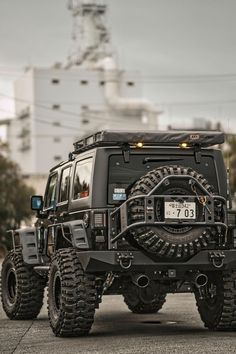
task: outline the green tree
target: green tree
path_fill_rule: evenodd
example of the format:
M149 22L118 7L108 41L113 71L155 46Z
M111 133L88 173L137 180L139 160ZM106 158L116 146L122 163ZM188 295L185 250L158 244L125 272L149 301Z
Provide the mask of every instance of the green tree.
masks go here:
M32 216L32 212L30 208L30 196L34 194L34 190L25 184L21 174L19 168L16 164L0 154L0 246L4 244L9 248L11 241L9 237L6 237L6 231L12 229L19 228L22 222L28 222Z

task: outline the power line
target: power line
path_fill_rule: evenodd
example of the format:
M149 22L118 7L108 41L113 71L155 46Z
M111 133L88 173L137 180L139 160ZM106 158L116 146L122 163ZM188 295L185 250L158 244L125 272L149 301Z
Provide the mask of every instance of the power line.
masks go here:
M211 74L189 75L169 75L147 74L138 74L138 78L136 78L135 82L151 83L156 84L160 83L160 84L164 83L168 84L177 83L207 83L219 81L236 81L236 73L226 73L222 74ZM42 74L36 73L37 79L42 80L52 80L53 78L57 78L57 68L50 74L45 74L47 73ZM59 71L60 75L58 79L69 81L76 81L74 76L70 75L65 72ZM15 71L10 72L7 70L2 70L0 67L0 75L6 75L13 76L22 75L25 73L20 71L14 72ZM129 71L125 72L130 76L126 78L126 80L133 79L132 76L134 76L136 72ZM98 82L93 78L89 78L88 82ZM81 78L77 78L82 80L84 75L81 75ZM84 76L86 76L85 72ZM96 73L96 71L93 72Z
M172 102L157 102L154 104L161 106L180 106L187 105L185 106L194 105L211 105L230 104L234 104L236 103L236 99L230 99L226 100L219 100L193 101ZM34 103L28 100L22 99L17 97L13 97L1 92L0 91L0 96L5 97L11 100L26 103L32 106L38 107L47 110L51 112L55 112L53 108L49 107L37 102ZM60 109L56 111L58 113L65 114L74 117L79 118L80 116L79 114L69 111ZM100 117L96 117L96 120L101 120L103 121L104 119Z
M29 104L27 105L38 107L46 110L52 112L59 114L65 114L66 116L70 116L78 118L81 118L81 115L70 111L64 110L58 109L60 110L56 110L52 108L36 102L34 103L28 100L23 99L15 97L10 96L4 93L0 92L0 96L5 97L11 100L21 102ZM95 120L99 121L99 120L103 122L107 121L106 118L101 118L103 117L96 116ZM88 111L88 119L90 118L90 114ZM113 118L113 121L120 122L120 120L114 120ZM107 113L105 112L101 112L101 114ZM65 119L69 119L68 117ZM75 119L74 120L75 122Z
M232 104L236 104L236 99L230 99L228 100L218 100L216 101L212 100L204 101L193 101L167 102L158 102L159 106L196 106L201 105L199 106L208 105L218 105Z
M29 105L37 107L50 111L55 111L51 108L46 106L39 103L34 102L36 103L31 102L31 101L16 97L13 97L4 93L0 92L0 96L7 98L11 100L20 102L29 104ZM57 110L57 113L65 114L77 117L78 119L79 115L73 112L62 110Z
M59 125L54 125L56 121L55 122L55 117L53 117L54 120L50 119L52 118L44 117L40 115L41 116L34 116L34 118L33 120L42 124L51 125L49 126L54 126L55 129L60 128L73 129L71 130L81 129L81 126L75 126L67 125L63 123L59 122ZM102 123L107 123L108 121L108 119L104 118L100 118L96 116L90 115L89 114L88 120L92 122L96 121L98 119L102 120L101 124ZM121 121L119 120L112 119L112 122L119 123L120 125ZM11 112L6 110L2 110L3 111L9 113L13 113ZM17 119L17 117L12 117L12 119ZM78 120L77 122L81 124L82 123ZM88 122L88 126L89 124L91 122ZM82 129L84 128L85 130L85 127L82 127ZM1 109L0 110L1 112Z
M36 102L34 103L28 100L23 99L15 97L10 96L4 93L0 92L0 96L5 97L11 100L26 103L31 106L33 106L41 108L54 113L56 112L57 114L59 113L67 115L65 116L70 116L78 118L83 118L83 116L73 112L59 109L60 110L56 110L52 108ZM87 116L84 118L87 118L89 120L100 121L103 123L107 122L109 119L104 118L97 116L92 112L90 114L89 110L88 112L84 112L85 114L87 113ZM121 123L121 121L113 118L112 121L112 122ZM110 114L107 112L101 112L101 114ZM66 119L71 119L67 117L66 117ZM75 119L72 120L75 121Z

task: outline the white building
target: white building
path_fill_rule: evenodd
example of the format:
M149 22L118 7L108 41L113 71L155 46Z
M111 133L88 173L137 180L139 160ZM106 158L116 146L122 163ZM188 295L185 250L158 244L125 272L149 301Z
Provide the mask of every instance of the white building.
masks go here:
M10 150L10 156L19 164L25 174L42 174L47 173L50 167L64 159L73 148L73 143L78 138L93 131L104 128L127 129L136 128L139 117L130 115L121 117L115 112L109 110L106 103L104 75L99 71L76 68L66 69L42 69L34 68L27 71L24 76L15 83L15 103L17 119L13 121L8 130ZM124 97L140 97L140 87L136 80L138 75L124 73L121 78L120 94Z
M103 129L138 129L144 130L157 128L157 111L148 101L141 99L141 77L136 73L124 72L118 69L109 45L110 36L104 22L106 11L106 6L89 1L85 3L80 1L72 1L70 5L75 21L79 21L79 25L75 26L76 30L73 37L81 47L71 56L65 66L56 65L52 68L30 68L25 73L15 84L15 96L16 118L12 121L8 130L8 139L10 147L10 157L20 165L24 175L35 176L45 175L52 166L67 158L69 152L73 150L73 142L86 134Z

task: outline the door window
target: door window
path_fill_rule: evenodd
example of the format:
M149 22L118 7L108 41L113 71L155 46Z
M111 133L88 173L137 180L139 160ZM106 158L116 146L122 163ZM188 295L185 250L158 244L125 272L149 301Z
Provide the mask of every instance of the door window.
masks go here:
M77 162L76 167L74 179L73 200L84 198L89 196L90 186L91 181L92 163L92 159L88 159L81 161Z
M69 196L70 180L70 175L71 167L64 169L62 172L60 188L60 191L59 202L63 202L68 201Z
M45 208L53 208L55 206L56 202L56 196L57 178L57 174L53 174L49 179L49 180L46 197L45 204Z

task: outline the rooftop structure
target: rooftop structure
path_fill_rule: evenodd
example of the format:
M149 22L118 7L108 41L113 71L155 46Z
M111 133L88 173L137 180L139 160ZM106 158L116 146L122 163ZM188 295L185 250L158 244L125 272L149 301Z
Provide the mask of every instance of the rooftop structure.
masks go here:
M111 37L106 24L107 7L104 3L93 1L73 1L67 3L74 21L73 38L73 50L65 65L55 65L50 68L29 68L22 77L15 84L15 96L16 118L11 123L8 130L8 138L10 149L10 157L18 163L25 175L39 175L46 174L52 165L66 158L68 153L76 140L92 132L104 129L124 129L157 130L157 118L159 113L149 101L141 98L141 74L121 71L117 65L111 49Z

